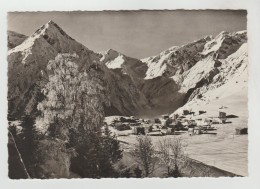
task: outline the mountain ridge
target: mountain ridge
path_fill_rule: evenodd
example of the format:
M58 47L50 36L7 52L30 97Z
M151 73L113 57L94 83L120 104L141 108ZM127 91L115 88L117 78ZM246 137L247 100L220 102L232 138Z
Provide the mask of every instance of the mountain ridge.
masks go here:
M33 35L24 40L21 44L16 46L8 51L8 90L9 110L15 114L22 112L32 113L34 108L39 98L39 89L44 85L48 77L47 73L45 70L48 61L52 59L59 53L76 53L80 58L80 69L92 64L98 64L104 72L104 80L106 84L107 91L107 95L111 103L110 107L105 107L106 115L124 115L157 116L164 113L171 113L181 109L181 107L206 93L211 90L210 87L217 88L230 82L225 80L233 79L230 75L226 74L226 69L233 69L234 72L241 72L239 64L239 58L235 57L240 55L236 53L247 40L246 31L232 32L234 33L222 32L215 37L209 36L181 46L174 46L162 52L158 55L139 60L131 57L112 49L98 53L91 50L75 40L64 32L56 23L50 21L38 29ZM242 64L246 70L247 59ZM247 55L242 53L245 60ZM244 49L243 53L248 53ZM233 65L228 66L229 62Z
M164 104L165 113L175 109L169 107L181 107L196 97L204 94L207 86L213 86L210 82L216 82L216 86L221 87L219 86L226 84L221 82L217 83L215 77L221 78L221 80L225 80L228 75L223 76L222 71L228 68L230 68L227 63L232 62L228 57L236 53L247 41L247 31L229 32L223 31L214 37L212 36L206 36L203 38L181 46L173 46L157 55L141 59L142 62L147 65L145 77L142 77L143 81L141 82L140 89L146 96L151 103L153 108L158 109L158 106ZM117 69L123 69L123 65L128 63L124 60ZM126 73L131 74L128 70L125 70ZM170 82L173 87L169 87ZM163 95L158 97L161 92ZM173 102L174 98L178 99ZM176 101L183 101L177 103ZM157 98L153 98L156 96L157 94ZM157 106L153 106L155 103Z

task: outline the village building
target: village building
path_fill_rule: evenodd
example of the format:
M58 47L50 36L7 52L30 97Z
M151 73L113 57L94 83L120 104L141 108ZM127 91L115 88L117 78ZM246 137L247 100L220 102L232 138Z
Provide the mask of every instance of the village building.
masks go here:
M227 119L226 117L226 113L224 112L219 112L219 118L221 121L221 123L225 123Z
M190 113L190 111L188 110L183 110L183 115L189 115Z

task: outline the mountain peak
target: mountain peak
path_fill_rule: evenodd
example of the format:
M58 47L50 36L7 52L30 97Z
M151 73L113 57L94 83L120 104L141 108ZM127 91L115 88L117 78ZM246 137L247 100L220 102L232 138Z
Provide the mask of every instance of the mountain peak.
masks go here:
M57 24L52 20L48 21L44 26L44 28L53 28L62 29L57 25L59 24Z
M53 28L54 30L54 28L59 30L61 33L65 33L58 24L51 20L44 25L46 29L47 28Z
M58 36L62 36L71 40L75 40L72 38L63 31L63 29L61 29L61 27L52 20L51 20L47 22L47 23L43 25L37 30L35 32L30 38L34 38L34 39L43 37L43 38L49 42L48 39L53 38L57 38Z
M46 23L50 24L57 24L52 20L51 20Z

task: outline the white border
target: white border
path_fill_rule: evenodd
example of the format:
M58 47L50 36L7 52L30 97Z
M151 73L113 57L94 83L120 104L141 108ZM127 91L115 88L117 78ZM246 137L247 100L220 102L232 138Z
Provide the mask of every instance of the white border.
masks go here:
M0 72L0 88L0 118L1 122L0 131L0 148L1 152L0 159L0 189L14 188L25 189L35 188L39 189L44 188L55 188L60 187L67 189L84 187L89 188L142 188L146 187L153 188L208 188L212 189L229 188L236 188L234 189L245 188L256 189L260 188L260 126L257 122L259 118L260 112L260 64L258 55L260 54L260 42L259 38L260 30L259 20L260 16L260 1L256 0L171 0L159 0L157 1L147 0L59 0L8 0L1 2L0 15ZM54 10L58 11L87 10L138 10L141 9L248 9L249 59L249 144L249 177L241 178L192 178L170 179L102 179L98 180L88 179L77 179L67 180L63 179L53 180L10 180L7 176L7 123L6 119L7 111L7 70L6 51L7 53L6 16L8 11L50 11Z

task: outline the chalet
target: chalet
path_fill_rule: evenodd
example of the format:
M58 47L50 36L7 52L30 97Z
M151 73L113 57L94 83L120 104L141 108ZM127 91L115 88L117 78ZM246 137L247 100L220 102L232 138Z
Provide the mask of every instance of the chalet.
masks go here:
M196 120L197 126L205 126L210 125L208 119L208 117L204 115L198 115L197 117L196 115Z
M178 114L174 114L174 120L177 120L179 116Z
M198 125L197 124L196 120L192 119L190 120L188 120L189 125L194 126Z
M194 128L189 128L188 130L188 134L191 136L194 135Z
M136 120L137 119L133 116L130 116L131 121L132 120Z
M132 134L136 134L136 135L140 134L144 135L148 133L149 133L149 126L136 126L131 128L132 130Z
M225 123L227 118L226 115L226 113L224 112L219 112L219 118L223 124L224 123Z
M236 135L239 135L248 134L248 128L236 128L235 131L236 131Z
M183 115L189 115L190 113L190 111L188 110L183 110Z
M196 127L195 129L194 127L194 134L198 135L203 133L202 132L202 131L200 127Z
M205 126L209 125L207 121L206 120L201 118L202 119L198 119L196 120L197 126Z
M166 115L162 115L162 119L165 120L169 119L169 115L165 114Z
M132 127L132 134L139 135L140 134L145 135L145 131L144 127Z
M199 111L199 115L206 113L206 111L200 110Z
M161 122L159 118L155 118L154 121L154 123L158 124L162 123Z
M171 128L169 128L161 130L161 133L164 135L171 135L175 134L175 130Z

